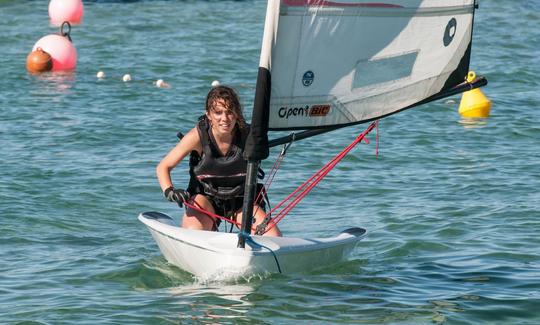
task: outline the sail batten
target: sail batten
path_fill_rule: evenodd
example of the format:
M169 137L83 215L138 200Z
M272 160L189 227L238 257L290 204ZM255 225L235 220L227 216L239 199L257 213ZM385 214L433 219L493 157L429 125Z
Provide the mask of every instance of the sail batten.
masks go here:
M383 17L437 16L444 14L459 14L472 13L475 8L473 4L465 5L438 7L425 7L421 8L407 7L351 7L328 7L308 8L288 7L281 10L280 15L285 16L307 16L315 14L319 16L332 16L336 15L345 16L360 16Z

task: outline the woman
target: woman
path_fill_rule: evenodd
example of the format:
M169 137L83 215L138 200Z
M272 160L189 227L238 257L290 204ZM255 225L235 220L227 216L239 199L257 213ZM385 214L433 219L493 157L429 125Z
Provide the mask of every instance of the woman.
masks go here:
M161 161L156 168L157 178L165 196L170 201L175 201L181 205L189 199L196 205L209 212L227 217L237 222L241 222L242 218L243 193L245 180L246 162L243 157L243 152L245 141L249 128L244 119L238 97L232 88L225 86L216 86L207 94L205 114L200 119L197 125L184 136L181 140ZM182 227L190 229L205 230L217 230L220 220L190 208L186 208L182 223ZM171 179L171 171L190 153L190 174L191 178L187 190L174 189ZM262 200L258 200L254 206L254 228L264 221L265 213L262 207ZM281 236L280 230L275 226L268 231L265 235L276 236Z

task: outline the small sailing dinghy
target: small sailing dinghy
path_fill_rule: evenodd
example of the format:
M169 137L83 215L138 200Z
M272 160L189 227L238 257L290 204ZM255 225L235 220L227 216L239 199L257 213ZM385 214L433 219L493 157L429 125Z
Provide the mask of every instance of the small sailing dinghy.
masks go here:
M328 238L312 238L306 239L287 237L250 236L246 243L244 248L237 248L238 235L234 233L191 230L178 227L170 216L157 212L146 212L139 215L139 219L147 226L167 261L193 274L203 277L212 277L217 274L244 275L272 273L295 273L333 264L341 261L353 249L356 244L365 234L367 230L360 228L351 228L343 231L336 236Z
M243 216L252 216L257 186L257 172L261 161L269 157L269 148L325 133L343 127L372 121L371 125L347 147L268 214L271 218L268 225L275 225L358 143L373 129L377 120L400 111L486 85L486 78L478 78L471 82L464 81L469 71L474 13L477 5L475 0L390 0L379 2L352 0L268 0L250 134L246 142L244 156L248 162L244 195ZM244 217L238 234L183 229L175 225L170 217L158 212L144 212L138 217L149 229L165 258L171 263L198 276L207 276L226 271L243 275L268 272L292 273L332 264L343 259L367 233L363 228L350 228L330 238L310 238L272 237L251 235L252 218ZM269 141L268 136L269 130L302 130L296 133Z

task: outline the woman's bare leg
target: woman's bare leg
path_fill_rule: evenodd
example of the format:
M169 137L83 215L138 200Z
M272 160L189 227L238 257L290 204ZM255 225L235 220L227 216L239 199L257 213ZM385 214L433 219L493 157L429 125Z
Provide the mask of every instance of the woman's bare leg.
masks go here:
M187 207L182 221L182 227L184 228L198 230L207 230L209 231L214 230L214 225L215 223L214 218L203 213ZM197 194L193 199L194 205L198 206L204 210L215 214L214 208L208 199L204 195Z

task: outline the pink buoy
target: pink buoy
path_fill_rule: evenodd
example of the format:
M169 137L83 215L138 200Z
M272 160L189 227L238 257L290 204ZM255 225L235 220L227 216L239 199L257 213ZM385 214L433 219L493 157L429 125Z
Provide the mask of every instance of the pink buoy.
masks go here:
M80 24L82 20L84 12L82 0L51 0L48 9L51 22L54 26L60 26L64 21L68 21L72 24Z
M53 64L52 71L73 70L76 66L77 60L77 52L71 41L67 37L56 34L50 34L37 41L33 48L33 52L39 48L50 54Z

